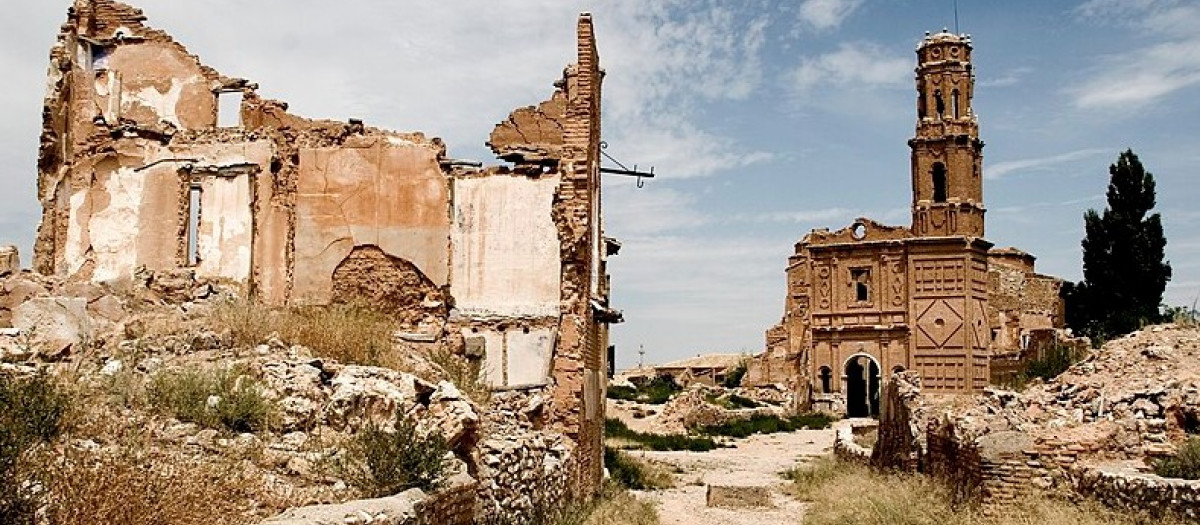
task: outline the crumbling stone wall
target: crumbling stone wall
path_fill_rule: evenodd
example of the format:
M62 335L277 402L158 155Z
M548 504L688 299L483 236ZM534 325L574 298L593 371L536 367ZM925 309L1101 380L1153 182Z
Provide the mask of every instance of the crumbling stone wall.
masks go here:
M1108 343L1094 354L1047 383L1035 383L1021 393L990 388L974 399L935 399L924 396L902 398L899 389L889 388L875 455L877 459L919 457L919 461L883 461L881 465L914 468L947 481L955 490L956 499L983 503L999 513L1005 504L1039 491L1091 495L1110 505L1147 508L1188 517L1197 516L1196 500L1190 499L1200 483L1163 479L1148 473L1153 460L1174 454L1178 445L1199 429L1200 384L1196 382L1195 364L1200 353L1200 330L1166 325L1151 328ZM920 432L924 437L923 449L912 446ZM907 408L909 420L899 417Z
M297 508L260 523L260 525L310 525L316 523L334 523L350 525L380 524L387 525L473 525L476 521L476 484L468 478L461 478L449 487L428 495L419 489L412 489L396 495L382 498L355 501L339 504L320 505Z
M550 391L536 391L512 391L495 394L486 423L489 438L479 443L479 476L486 481L479 486L479 512L485 523L535 523L580 494L571 483L577 469L577 446L561 434L547 429L547 407Z

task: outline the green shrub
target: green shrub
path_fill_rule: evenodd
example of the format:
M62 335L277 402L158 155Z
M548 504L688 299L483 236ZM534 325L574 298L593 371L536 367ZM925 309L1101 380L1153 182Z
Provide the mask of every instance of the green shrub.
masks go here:
M737 365L728 371L723 381L723 386L727 388L736 388L740 386L743 379L748 370L748 363L746 359L742 359Z
M726 396L720 396L713 394L709 394L705 396L708 402L726 409L733 410L753 408L759 408L763 405L751 399L735 394L730 394Z
M226 430L237 433L262 431L268 429L274 414L274 408L270 401L263 397L258 383L242 366L228 369L208 370L203 371L189 370L160 373L153 378L148 392L152 405L161 412L186 422L192 422L205 427ZM210 405L210 398L216 403Z
M607 388L606 397L610 399L628 401L637 401L638 391L635 387L620 385L612 385Z
M620 385L608 387L607 397L611 399L640 402L650 404L664 404L682 389L670 375L661 375L653 378L645 384L637 387L631 387Z
M1200 437L1192 437L1181 446L1175 456L1158 461L1155 465L1155 472L1160 476L1168 478L1177 478L1191 480L1200 479Z
M677 434L664 435L643 433L629 429L627 425L618 419L608 418L605 423L605 437L621 439L633 442L646 449L660 451L681 450L703 452L715 449L717 445L711 438L703 437L698 438Z
M825 429L832 423L832 417L824 414L814 413L781 418L775 415L757 414L748 419L732 421L718 425L705 426L697 428L697 432L703 435L743 438L755 434L768 434L782 432L791 432L805 428L812 429Z
M419 431L415 422L400 415L391 429L370 424L355 434L346 447L346 456L340 469L347 481L370 497L385 497L413 488L429 491L440 487L449 465L446 458L448 446L443 436L435 431L426 435Z
M38 494L30 493L28 487L35 484L38 468L26 464L27 454L34 446L53 441L63 432L70 399L47 377L39 376L29 379L10 380L6 378L0 378L0 524L22 525L35 523L37 510L40 506Z
M608 469L610 477L622 487L635 490L660 489L669 488L674 485L671 475L663 470L654 468L641 462L627 454L607 446L604 452L604 465Z

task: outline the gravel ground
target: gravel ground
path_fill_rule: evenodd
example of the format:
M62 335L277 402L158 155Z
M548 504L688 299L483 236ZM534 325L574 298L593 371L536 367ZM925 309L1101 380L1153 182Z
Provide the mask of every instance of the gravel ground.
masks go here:
M806 430L797 432L754 436L736 442L736 448L723 448L704 453L686 452L630 452L635 456L676 467L683 472L677 475L679 487L667 490L638 492L637 497L656 502L662 525L753 525L798 524L802 521L805 505L780 491L786 482L779 474L814 457L830 454L835 436L832 430ZM731 486L771 486L774 508L730 509L706 507L706 488L708 484Z

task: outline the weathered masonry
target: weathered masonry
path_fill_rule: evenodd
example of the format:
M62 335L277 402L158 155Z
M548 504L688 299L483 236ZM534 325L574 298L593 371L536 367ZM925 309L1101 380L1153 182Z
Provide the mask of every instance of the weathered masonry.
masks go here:
M602 231L599 164L601 71L590 14L579 17L577 62L567 68L548 101L517 110L491 134L489 146L511 166L480 168L448 158L441 139L373 128L356 119L345 122L313 120L290 114L286 103L260 97L251 81L224 76L201 62L164 32L146 26L142 11L111 0L76 0L52 53L40 149L38 187L43 213L34 253L35 270L72 279L117 283L185 270L197 277L243 284L246 293L271 306L316 305L362 300L392 314L413 339L441 341L480 362L494 388L544 390L549 398L547 421L572 437L580 448L579 488L599 485L607 324L620 318L609 306L605 242Z
M787 268L787 294L782 322L767 332L767 350L751 369L749 379L752 383L787 383L818 408L860 417L878 414L881 385L894 371L918 371L927 390L938 392L977 392L990 382L990 362L995 355L1025 349L1032 331L1062 329L1060 280L1034 274L1032 256L1012 249L996 250L984 238L982 151L978 121L972 107L974 76L971 61L972 47L969 37L944 32L927 36L918 47L916 136L911 139L912 223L907 227L886 226L862 217L841 231L814 230L796 245Z

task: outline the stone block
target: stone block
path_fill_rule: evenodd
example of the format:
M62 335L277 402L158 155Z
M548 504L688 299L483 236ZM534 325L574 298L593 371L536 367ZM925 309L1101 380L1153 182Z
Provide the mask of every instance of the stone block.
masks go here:
M20 260L17 246L7 245L5 246L0 246L0 277L4 277L13 274L20 272Z
M92 324L87 310L88 304L85 298L39 297L28 300L13 310L12 325L31 336L35 349L46 357L57 357L69 352L92 339Z

